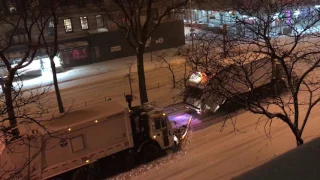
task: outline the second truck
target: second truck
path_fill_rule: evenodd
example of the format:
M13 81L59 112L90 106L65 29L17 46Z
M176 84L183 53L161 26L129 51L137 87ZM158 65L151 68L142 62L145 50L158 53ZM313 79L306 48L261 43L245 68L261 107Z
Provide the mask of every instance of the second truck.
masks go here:
M188 80L188 85L185 90L184 103L186 108L194 110L199 114L202 114L206 111L210 111L214 112L218 111L221 106L227 102L232 101L235 96L248 95L247 93L255 90L265 88L284 87L287 85L285 76L283 72L283 67L265 55L256 53L247 53L242 55L223 59L220 64L217 64L217 68L208 72L196 72L192 74ZM296 77L296 73L290 70L290 66L286 65L292 74L292 77Z

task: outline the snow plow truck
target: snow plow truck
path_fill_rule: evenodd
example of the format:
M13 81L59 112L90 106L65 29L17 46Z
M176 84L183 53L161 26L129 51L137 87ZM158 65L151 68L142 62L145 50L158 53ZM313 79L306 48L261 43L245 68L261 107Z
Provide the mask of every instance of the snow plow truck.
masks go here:
M192 73L188 80L187 88L185 90L184 103L185 107L194 111L201 115L206 111L217 112L221 106L227 102L231 102L235 95L239 96L244 95L248 92L263 88L272 88L276 87L282 90L288 85L282 69L282 66L265 55L256 53L247 53L242 55L230 58L226 58L216 69L209 72L198 72ZM292 77L297 78L296 72L292 71ZM253 84L254 88L253 89L249 88L249 82ZM222 85L218 83L222 83L223 88L218 88ZM290 66L287 65L290 72ZM243 74L248 71L247 75Z
M162 150L172 147L179 142L165 112L162 110L147 104L130 108L125 107L112 101L107 101L99 103L85 106L86 107L72 109L66 114L44 123L42 128L33 124L20 125L19 129L21 134L25 134L26 138L18 138L6 145L6 136L1 136L0 147L0 171L1 179L16 180L28 179L33 180L47 179L66 180L77 179L75 176L85 179L101 179L105 176L104 172L110 169L125 166L130 168L134 165L135 161L144 162L148 162L158 157Z

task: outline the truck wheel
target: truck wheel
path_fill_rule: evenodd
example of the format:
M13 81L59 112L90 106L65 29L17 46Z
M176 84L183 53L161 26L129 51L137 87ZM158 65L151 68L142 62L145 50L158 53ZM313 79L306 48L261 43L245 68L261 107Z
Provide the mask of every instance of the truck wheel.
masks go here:
M75 173L73 174L72 179L73 180L87 180L89 175L89 173L88 168L84 167L77 169Z
M157 145L153 144L148 144L146 145L145 145L140 153L141 158L144 163L147 163L152 161L159 157L159 149Z
M128 154L127 154L125 158L125 168L128 170L132 169L135 165L135 155L132 153Z

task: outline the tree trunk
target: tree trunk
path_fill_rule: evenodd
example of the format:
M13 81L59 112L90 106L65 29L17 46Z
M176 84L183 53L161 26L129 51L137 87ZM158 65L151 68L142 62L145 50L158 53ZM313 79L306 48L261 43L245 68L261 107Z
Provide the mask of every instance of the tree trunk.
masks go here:
M294 135L296 136L296 140L297 146L300 146L304 144L304 142L302 138L298 135Z
M59 87L56 73L56 69L54 61L54 57L50 57L51 66L53 79L53 82L55 90L57 101L59 109L60 114L65 112L63 105L61 96Z
M169 68L171 69L169 69L172 75L173 86L173 90L176 86L176 84L175 75L173 69L170 65L169 63Z
M176 86L176 82L174 73L172 71L172 76L173 84L173 88L177 87Z
M143 49L142 51L140 47L137 54L137 68L138 72L139 86L140 100L141 104L148 102L148 99L146 85L145 79L144 64L143 59L144 61L143 55L144 51Z
M12 95L12 81L10 78L4 81L6 82L3 85L2 83L3 92L5 96L5 99L6 103L7 113L10 125L10 128L12 128L12 135L14 136L19 135L19 131L16 127L17 125L17 121L14 110Z

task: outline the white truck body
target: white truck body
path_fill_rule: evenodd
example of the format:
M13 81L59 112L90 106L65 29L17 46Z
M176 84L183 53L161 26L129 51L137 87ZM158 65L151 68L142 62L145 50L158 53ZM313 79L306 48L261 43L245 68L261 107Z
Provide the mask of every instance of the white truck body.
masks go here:
M29 177L32 179L46 179L87 164L95 161L99 159L132 147L134 146L132 137L129 113L128 109L112 101L108 101L97 104L85 106L85 107L73 109L64 116L45 123L44 126L49 130L50 134L37 127L35 124L26 124L25 127L19 127L20 131L28 133L29 140L25 139L23 141L19 139L5 147L3 142L0 146L0 174L6 174L5 179L19 180ZM30 164L25 161L29 159L32 160ZM12 171L18 173L13 177Z
M251 90L248 82L253 83L254 89L270 83L273 79L275 75L274 68L271 60L264 55L257 54L253 53L248 53L240 56L229 58L224 59L222 63L222 67L214 72L213 75L207 75L204 73L197 73L202 74L204 81L199 80L194 82L195 76L196 75L192 74L188 84L190 92L188 92L185 101L186 107L195 110L201 115L205 110L210 110L216 112L219 108L226 100L226 98L219 95L219 93L228 94L239 94L247 92ZM216 87L222 86L217 94L212 93L213 91L213 80L220 84ZM207 85L209 81L211 84ZM246 71L249 74L245 74Z

